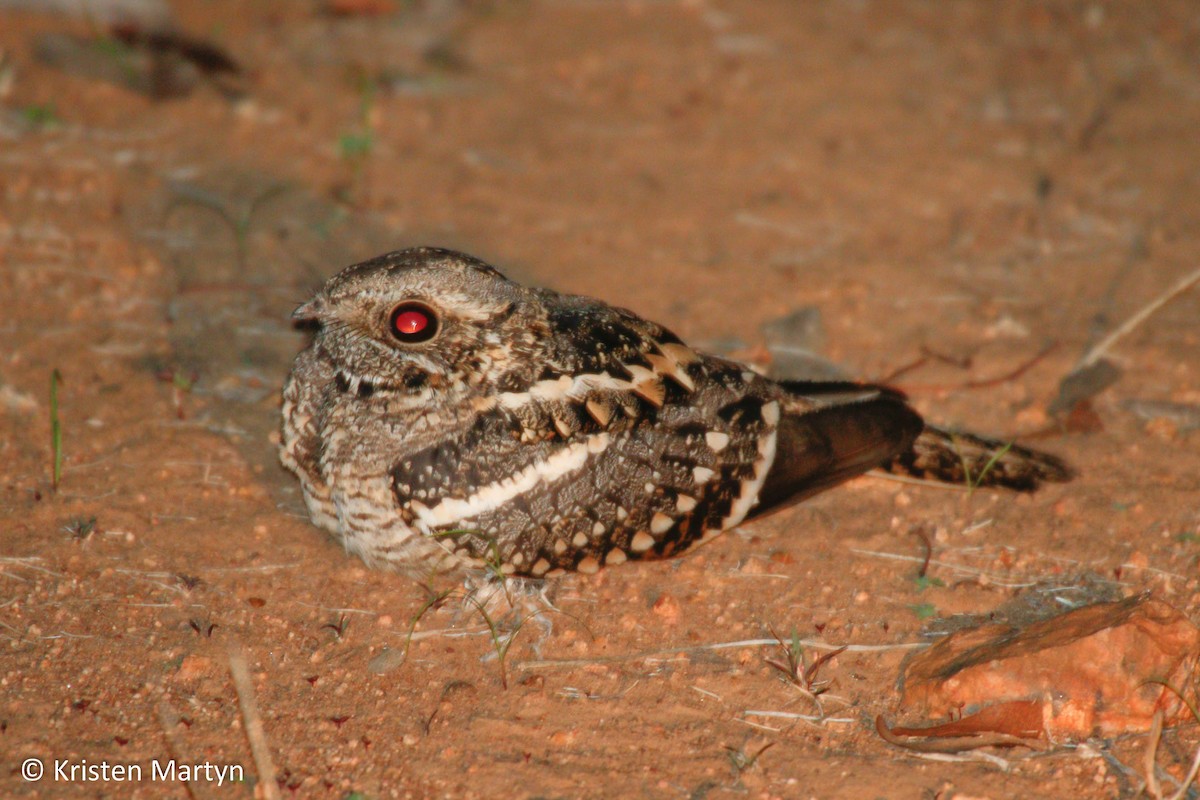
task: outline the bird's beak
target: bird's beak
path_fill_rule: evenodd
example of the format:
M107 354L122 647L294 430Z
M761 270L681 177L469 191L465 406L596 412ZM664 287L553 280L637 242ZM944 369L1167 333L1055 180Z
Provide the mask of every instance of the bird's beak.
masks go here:
M292 314L293 321L319 321L322 317L324 309L324 303L320 297L316 297L312 299L296 308Z

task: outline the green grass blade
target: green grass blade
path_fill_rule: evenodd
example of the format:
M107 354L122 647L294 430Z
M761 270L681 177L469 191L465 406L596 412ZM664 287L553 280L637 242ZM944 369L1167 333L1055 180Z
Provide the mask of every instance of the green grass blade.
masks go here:
M51 421L52 455L52 488L57 491L61 479L63 459L62 440L62 431L58 408L58 390L62 380L60 371L56 367L52 372L50 382L50 400L49 398Z

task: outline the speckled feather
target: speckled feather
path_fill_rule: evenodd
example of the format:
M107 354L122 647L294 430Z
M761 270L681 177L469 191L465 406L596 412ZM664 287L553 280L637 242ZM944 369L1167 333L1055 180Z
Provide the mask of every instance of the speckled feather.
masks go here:
M666 328L600 301L519 286L476 258L445 250L421 248L387 254L336 274L295 316L316 329L313 341L298 357L284 390L281 461L299 476L311 518L371 564L421 572L489 563L508 574L538 577L678 554L755 514L796 501L877 466L934 478L960 480L964 462L977 474L1002 445L982 438L929 430L900 394L882 387L845 383L776 383L732 362L691 350ZM1069 476L1060 461L1031 451L1013 449L996 459L982 481L1024 489ZM437 333L426 341L404 341L389 327L394 308L410 303L430 315Z

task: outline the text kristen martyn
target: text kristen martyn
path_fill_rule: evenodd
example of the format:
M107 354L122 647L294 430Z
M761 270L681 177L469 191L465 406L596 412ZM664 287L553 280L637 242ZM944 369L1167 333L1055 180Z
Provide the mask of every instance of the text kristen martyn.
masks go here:
M233 782L245 782L244 766L237 764L220 764L209 762L186 762L173 759L154 759L147 763L114 763L106 760L97 762L84 759L46 759L28 758L21 765L22 776L28 781L50 781L68 783L140 783L148 781L162 783L201 783L221 785Z

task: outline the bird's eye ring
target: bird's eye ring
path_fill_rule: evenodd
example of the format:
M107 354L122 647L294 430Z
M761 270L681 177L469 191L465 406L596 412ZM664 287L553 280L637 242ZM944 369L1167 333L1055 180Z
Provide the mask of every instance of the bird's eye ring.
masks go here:
M437 316L428 306L415 302L405 302L394 308L389 317L389 329L392 336L401 343L410 344L428 341L435 336L439 328Z

